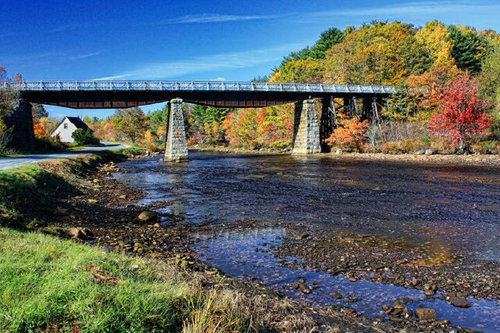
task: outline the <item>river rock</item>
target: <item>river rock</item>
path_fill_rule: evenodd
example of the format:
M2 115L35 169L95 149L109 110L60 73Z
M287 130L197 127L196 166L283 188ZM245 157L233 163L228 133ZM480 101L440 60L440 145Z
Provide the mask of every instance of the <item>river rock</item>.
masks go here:
M307 294L311 293L311 289L306 285L303 283L299 283L299 287L302 292L302 293Z
M437 289L433 284L432 286L429 284L425 284L424 287L424 294L429 297L430 297L436 294L435 293Z
M426 149L425 151L425 155L431 155L435 152L431 149Z
M155 220L157 220L156 219L158 215L156 212L150 211L144 211L140 213L138 217L138 220L142 222L149 222Z
M436 320L437 316L436 310L431 308L417 308L416 311L416 315L419 320L434 321Z
M338 291L334 291L333 290L332 295L338 299L342 299L343 297Z
M67 232L68 236L72 237L72 238L85 240L93 237L93 233L89 230L85 228L79 228L74 227L67 229Z
M471 305L467 300L465 297L461 297L455 294L450 294L448 300L453 306L463 308L469 308Z

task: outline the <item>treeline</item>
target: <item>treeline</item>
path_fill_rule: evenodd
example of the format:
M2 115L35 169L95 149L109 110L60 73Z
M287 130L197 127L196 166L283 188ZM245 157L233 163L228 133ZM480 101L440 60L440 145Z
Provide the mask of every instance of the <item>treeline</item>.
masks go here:
M453 152L456 148L484 152L498 152L500 131L500 35L491 30L481 31L468 27L451 25L447 26L437 21L430 22L422 28L399 22L388 23L376 21L358 28L349 27L342 31L334 27L322 34L314 45L286 56L280 66L275 68L267 80L271 82L292 82L392 85L399 87L387 105L381 105L381 123L362 122L356 115L339 113L335 132L329 140L330 144L344 149L395 152L421 151L430 148L438 151ZM225 143L235 146L250 148L269 147L290 147L293 127L293 108L289 105L260 109L243 109L230 112L221 124L225 132ZM428 93L411 93L413 88L424 88ZM199 126L197 131L204 132Z
M332 28L322 33L316 44L290 54L267 76L254 79L259 82L303 82L316 83L393 85L398 88L388 103L380 106L380 121L371 122L360 119L359 115L341 111L337 114L336 129L327 142L338 149L391 152L406 152L432 149L436 151L453 152L457 149L484 152L498 152L500 133L500 36L493 30L480 31L470 27L446 25L434 20L421 27L399 22L390 23L375 21L357 28L352 26L343 30ZM292 146L294 109L292 104L256 109L227 109L185 104L184 111L189 145L224 145L254 149L264 148L287 149ZM164 143L168 109L145 114L139 107L117 111L107 119L85 118L85 122L94 130L94 134L103 141L123 141L147 146L153 149L161 149ZM37 135L47 135L56 122L45 117L37 117ZM426 93L412 88L425 88ZM343 100L336 100L337 105L342 105Z

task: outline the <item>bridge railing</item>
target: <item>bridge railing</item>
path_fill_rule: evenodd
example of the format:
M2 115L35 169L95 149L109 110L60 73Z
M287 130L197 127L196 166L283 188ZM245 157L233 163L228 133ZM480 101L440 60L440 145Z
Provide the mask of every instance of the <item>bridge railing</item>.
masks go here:
M394 92L395 88L391 86L365 85L346 85L324 84L300 83L264 83L242 82L214 81L99 81L36 81L14 82L0 82L0 89L4 90L9 89L17 89L23 91L242 91L273 92L327 93L390 94Z

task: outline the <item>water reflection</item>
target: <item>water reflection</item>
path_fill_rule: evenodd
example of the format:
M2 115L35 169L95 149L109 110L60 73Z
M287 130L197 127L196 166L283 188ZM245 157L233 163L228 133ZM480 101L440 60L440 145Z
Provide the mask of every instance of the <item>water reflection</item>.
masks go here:
M381 309L382 304L391 304L395 300L406 296L409 300L408 307L413 310L419 307L430 307L436 309L438 316L438 320L450 320L452 324L486 332L500 332L500 303L491 301L468 299L472 306L466 309L457 308L449 304L438 294L430 300L419 290L361 280L354 282L350 282L342 275L332 276L322 272L315 272L299 268L294 270L280 266L281 259L274 257L272 253L272 247L281 245L280 237L287 232L283 229L254 229L250 231L231 231L215 235L201 234L197 235L201 240L196 246L199 258L216 267L230 276L250 282L260 282L285 292L291 298L322 306L335 305L348 306L370 317L380 317L385 315ZM309 294L305 294L298 290L282 287L296 283L300 279L306 279L306 284L319 287ZM338 299L331 293L335 292L342 294L342 299ZM286 258L287 261L301 261L295 258Z

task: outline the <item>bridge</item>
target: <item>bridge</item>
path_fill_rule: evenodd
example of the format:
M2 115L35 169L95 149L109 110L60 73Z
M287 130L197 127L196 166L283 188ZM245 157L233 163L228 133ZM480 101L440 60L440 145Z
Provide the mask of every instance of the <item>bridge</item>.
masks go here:
M169 116L166 155L167 159L177 160L187 158L187 150L182 109L182 102L212 106L236 108L263 107L295 102L295 117L293 153L298 154L315 153L329 149L322 140L330 136L334 128L337 111L341 110L345 113L356 114L362 119L370 119L373 123L380 120L379 111L385 100L396 90L390 86L293 83L265 83L214 81L98 81L42 81L20 82L0 82L0 90L10 90L19 91L21 98L20 104L17 108L13 122L16 127L15 139L23 141L32 127L32 121L27 121L27 109L31 108L30 103L53 105L79 109L96 109L125 108L169 101L171 111Z

